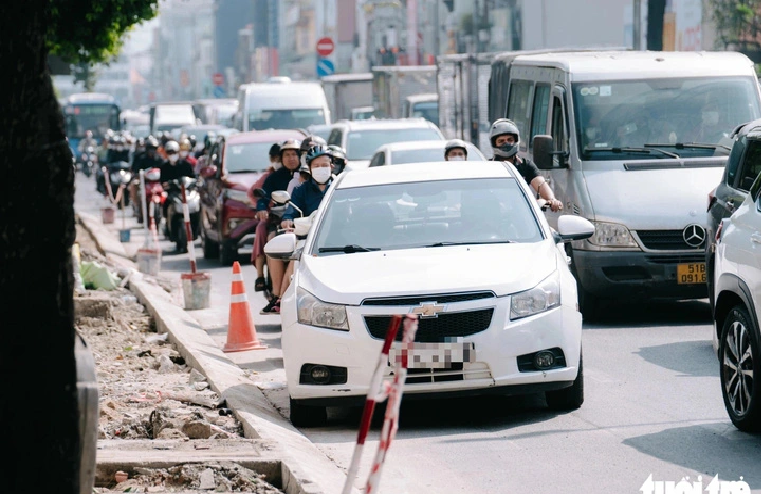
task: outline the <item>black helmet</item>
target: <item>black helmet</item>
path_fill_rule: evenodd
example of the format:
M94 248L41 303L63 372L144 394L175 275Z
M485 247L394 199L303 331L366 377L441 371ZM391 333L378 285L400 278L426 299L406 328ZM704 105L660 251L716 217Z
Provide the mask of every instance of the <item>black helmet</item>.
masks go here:
M193 149L195 149L197 144L197 139L195 135L191 134L188 138L190 142L192 150Z
M490 132L490 142L495 156L506 157L510 157L516 154L520 140L520 133L518 127L512 120L505 118L500 118L492 124ZM507 134L515 135L515 143L512 145L508 145L498 148L496 145L496 137Z
M333 157L331 152L328 148L318 145L309 149L306 155L306 162L307 166L310 166L313 160L320 156L328 156L332 163Z
M269 151L269 156L271 157L275 157L280 155L280 144L278 143L273 143Z
M451 150L456 149L462 149L466 157L468 153L467 150L467 144L463 140L459 139L452 139L447 141L445 145L445 151L444 156L447 156Z
M322 138L318 136L314 135L308 135L305 139L301 141L300 153L304 153L309 152L310 149L318 145L323 146L327 146L327 142Z

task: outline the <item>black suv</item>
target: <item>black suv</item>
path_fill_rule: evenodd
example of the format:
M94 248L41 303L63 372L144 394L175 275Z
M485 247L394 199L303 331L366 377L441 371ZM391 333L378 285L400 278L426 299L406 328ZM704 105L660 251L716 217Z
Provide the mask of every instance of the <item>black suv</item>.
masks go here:
M706 279L710 301L713 306L713 280L715 249L715 238L717 229L722 219L730 216L739 205L743 202L755 179L761 170L761 118L737 127L731 136L733 140L731 152L720 182L714 190L708 194L706 243Z

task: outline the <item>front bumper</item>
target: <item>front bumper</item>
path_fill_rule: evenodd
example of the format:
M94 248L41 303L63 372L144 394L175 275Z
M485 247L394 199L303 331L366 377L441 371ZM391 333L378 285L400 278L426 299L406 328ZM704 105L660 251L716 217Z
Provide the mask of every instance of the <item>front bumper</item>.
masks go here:
M668 253L640 252L629 251L621 252L573 250L573 268L579 282L585 290L605 298L619 297L651 299L662 298L679 300L704 298L708 295L706 283L688 284L678 284L677 279L677 265L685 263L698 263L705 262L705 254L703 250L692 252Z
M488 307L494 308L491 324L484 330L469 336L460 337L455 341L472 342L475 350L475 362L461 364L463 368L419 374L409 373L405 387L405 397L418 398L496 393L509 394L538 392L570 386L576 377L581 347L582 321L574 300L547 312L515 321L509 321L510 296L485 300L447 304L447 313L474 311ZM372 337L365 322L365 316L373 316L410 313L411 307L365 306L346 306L350 331L340 331L304 325L296 321L294 290L289 290L281 305L283 358L289 392L292 398L326 406L359 403L366 397L374 369L381 353L383 341ZM301 371L305 363L346 368L345 384L305 384L301 382ZM565 359L565 365L542 371L519 370L518 357L547 349L561 349ZM391 379L392 366L385 365L385 379ZM436 379L445 375L453 380Z

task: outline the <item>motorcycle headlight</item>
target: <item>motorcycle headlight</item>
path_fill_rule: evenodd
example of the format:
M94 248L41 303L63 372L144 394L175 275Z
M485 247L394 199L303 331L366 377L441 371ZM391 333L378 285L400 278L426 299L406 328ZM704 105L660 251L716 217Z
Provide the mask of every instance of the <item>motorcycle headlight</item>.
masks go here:
M246 191L237 190L231 189L227 189L225 192L225 197L229 199L244 203L245 204L252 204L251 200L248 195Z
M613 247L638 247L627 227L623 225L613 223L597 222L593 222L595 229L594 235L589 240L590 243L602 246Z
M559 275L556 270L553 274L546 278L535 287L531 289L512 295L511 302L510 319L514 320L526 317L547 311L560 305L561 301Z
M90 153L89 158L92 161L96 161L97 159L97 155L95 154L91 154Z
M299 323L313 326L346 331L349 330L346 310L345 306L323 302L318 299L309 292L299 287L297 293L297 311Z
M121 182L121 174L117 173L113 173L110 175L110 179L111 183L117 183Z

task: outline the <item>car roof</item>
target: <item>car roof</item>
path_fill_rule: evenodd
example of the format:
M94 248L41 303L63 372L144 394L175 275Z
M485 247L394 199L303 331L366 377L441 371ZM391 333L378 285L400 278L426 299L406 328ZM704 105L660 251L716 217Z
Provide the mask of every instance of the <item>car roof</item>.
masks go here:
M415 163L393 166L382 166L350 171L339 175L339 180L336 187L340 189L399 183L417 182L438 180L482 178L516 178L516 172L513 166L508 166L502 162L490 161L474 163L466 161L441 161L439 162Z
M428 127L435 128L435 125L422 117L417 117L413 118L387 119L375 119L348 121L341 121L332 125L335 127L345 127L351 130L365 129L404 128L413 128Z
M283 141L287 139L295 139L302 140L305 136L301 131L292 129L279 129L277 130L262 130L242 132L230 135L226 139L226 143L245 143L268 142L276 142Z

